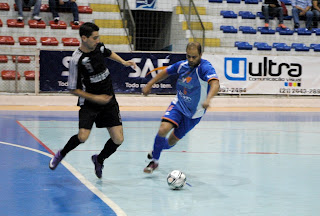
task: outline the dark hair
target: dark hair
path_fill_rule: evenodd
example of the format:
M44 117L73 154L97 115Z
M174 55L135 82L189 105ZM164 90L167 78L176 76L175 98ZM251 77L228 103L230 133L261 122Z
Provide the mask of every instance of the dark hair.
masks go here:
M92 35L92 32L97 31L99 31L99 27L95 24L90 22L85 22L87 23L83 23L80 27L79 31L80 37L84 35L84 36L89 37Z
M187 45L186 50L188 50L190 48L196 47L198 50L198 52L201 56L202 52L202 47L200 43L198 42L189 42Z

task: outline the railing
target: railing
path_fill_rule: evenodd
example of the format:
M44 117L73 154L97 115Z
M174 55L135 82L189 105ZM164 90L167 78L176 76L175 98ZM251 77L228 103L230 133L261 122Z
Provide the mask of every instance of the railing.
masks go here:
M137 50L136 49L136 26L131 10L129 6L128 0L117 0L118 5L119 7L120 13L125 31L128 38L129 43L131 51Z
M188 5L188 12L187 10L186 12L184 7L186 7L182 2L182 0L179 0L180 6L181 4L182 11L185 17L187 24L188 28L190 31L194 41L196 41L196 39L195 35L193 31L193 27L191 23L191 17L192 11L194 11L196 16L197 16L197 22L200 22L202 34L202 41L197 41L200 42L201 42L203 48L203 52L205 48L205 29L199 14L193 0L189 0Z

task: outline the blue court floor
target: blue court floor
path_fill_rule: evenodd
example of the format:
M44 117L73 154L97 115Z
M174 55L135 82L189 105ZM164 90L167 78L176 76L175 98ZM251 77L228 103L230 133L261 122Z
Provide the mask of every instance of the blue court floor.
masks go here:
M163 112L145 111L122 111L125 140L116 153L106 160L102 180L96 178L90 156L100 152L109 137L107 130L94 128L87 142L68 154L55 171L49 170L48 165L51 155L63 147L70 137L78 132L77 111L0 111L0 215L23 216L51 215L60 216L86 215L171 216L181 215L188 216L318 216L320 211L320 112L208 112L200 123L172 149L163 152L158 170L151 175L143 173L143 168L148 164L147 153L152 148L154 136L157 132ZM171 190L166 183L167 174L176 168L186 174L188 184L180 191Z

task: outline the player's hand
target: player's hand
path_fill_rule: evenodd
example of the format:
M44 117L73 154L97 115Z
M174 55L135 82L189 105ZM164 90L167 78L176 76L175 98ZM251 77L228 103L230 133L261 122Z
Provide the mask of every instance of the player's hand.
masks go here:
M142 90L143 95L146 96L149 94L150 94L152 86L148 84L146 84L144 88Z
M135 69L136 67L136 63L134 61L130 60L126 61L122 64L126 66L126 67L131 66Z
M102 95L95 95L94 100L96 103L104 105L105 104L109 103L113 96L104 94L100 94Z
M206 109L210 106L210 100L207 100L203 102L202 106L205 110Z

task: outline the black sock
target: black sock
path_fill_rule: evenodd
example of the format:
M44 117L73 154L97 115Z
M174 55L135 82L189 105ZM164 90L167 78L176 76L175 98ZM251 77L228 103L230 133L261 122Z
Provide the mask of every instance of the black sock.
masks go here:
M62 152L60 152L62 156L64 156L69 152L74 149L80 144L81 144L80 140L78 139L78 135L76 134L77 135L72 136L64 147L61 151Z
M103 149L98 156L97 159L100 164L103 164L104 160L113 154L117 149L120 145L115 144L111 138L110 138L105 145Z

